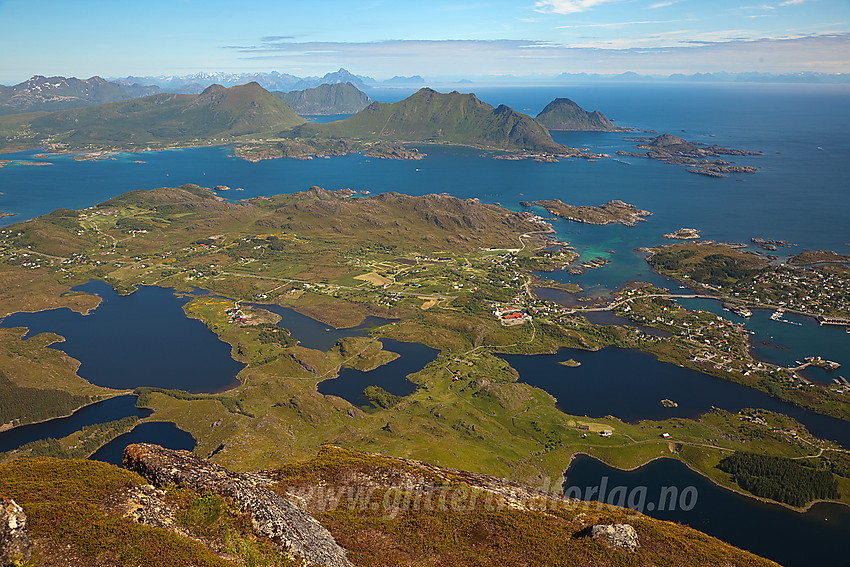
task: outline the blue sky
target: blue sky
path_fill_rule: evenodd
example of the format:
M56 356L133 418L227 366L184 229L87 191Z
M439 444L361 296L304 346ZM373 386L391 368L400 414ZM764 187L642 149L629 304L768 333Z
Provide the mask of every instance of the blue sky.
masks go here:
M402 0L223 1L215 0L146 0L138 3L113 0L0 0L0 84L13 84L36 74L86 77L274 70L300 75L320 75L340 67L379 79L412 74L458 78L467 76L551 74L577 72L662 74L725 71L795 72L799 71L850 72L850 0L773 0L763 1L697 0L436 0L409 2Z

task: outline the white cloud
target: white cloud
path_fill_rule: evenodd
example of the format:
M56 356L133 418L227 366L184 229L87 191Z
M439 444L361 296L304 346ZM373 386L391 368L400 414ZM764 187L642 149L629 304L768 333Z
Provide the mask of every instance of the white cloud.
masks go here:
M787 6L801 4L809 0L787 0L785 1L780 3L779 6Z
M477 41L459 40L366 42L362 43L280 41L253 47L231 48L242 65L266 66L271 62L304 69L313 74L323 74L329 68L343 65L359 73L384 78L399 74L443 76L449 73L458 76L576 72L617 73L629 70L644 74L658 74L727 71L794 72L802 69L826 72L850 72L850 61L844 54L850 52L850 34L819 34L805 37L771 38L754 37L752 30L730 29L699 33L692 29L680 29L654 34L638 40L623 38L566 44L511 40Z
M638 21L619 22L586 24L580 24L556 26L555 29L588 28L610 28L637 25L648 25L661 24L678 23L688 21L696 21L692 18L690 19L666 20Z
M540 0L535 3L535 10L539 12L561 14L568 14L582 12L604 3L617 0Z
M680 3L685 0L667 0L658 2L647 7L650 9L656 9L665 7Z

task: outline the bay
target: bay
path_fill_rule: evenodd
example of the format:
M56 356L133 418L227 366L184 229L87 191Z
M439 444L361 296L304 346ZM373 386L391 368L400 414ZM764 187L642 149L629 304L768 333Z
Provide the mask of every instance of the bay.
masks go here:
M130 431L117 437L103 446L90 456L90 459L109 463L120 467L122 464L124 451L128 445L138 443L152 443L169 449L193 451L196 444L194 437L171 422L160 422L152 421L139 424Z
M844 111L850 88L845 85L641 85L624 87L575 85L563 88L483 89L478 96L489 103L506 102L534 114L554 96L569 96L589 108L598 108L626 125L655 128L704 142L763 151L763 156L735 158L738 163L759 167L759 173L716 179L686 173L683 168L638 158L607 159L595 162L568 159L556 164L491 159L470 148L426 147L427 159L413 162L367 158L359 154L316 160L279 159L250 163L230 156L228 147L204 148L116 155L115 160L77 162L68 156L33 158L34 152L5 155L3 159L42 161L52 165L40 167L12 164L0 169L4 195L0 196L0 210L19 214L0 220L5 225L60 207L81 208L132 189L174 186L189 182L205 186L224 185L245 190L221 193L231 199L300 191L317 184L331 190L346 188L376 192L397 191L415 195L446 191L458 197L473 197L517 209L521 200L556 198L575 204L598 204L617 197L655 214L637 227L585 225L562 220L554 223L560 236L574 245L585 258L600 256L615 260L607 266L570 279L590 288L614 289L627 280L652 277L636 247L666 243L660 236L683 226L701 229L704 238L747 243L752 236L786 240L800 246L790 250L827 249L846 252L850 237L845 219L850 215L850 195L842 189L850 171L850 142L843 134L850 126L850 117ZM554 133L557 141L601 152L630 151L634 146L620 133ZM805 207L798 207L805 191Z
M71 415L20 426L0 432L0 452L10 451L30 442L51 438L60 439L77 431L86 426L114 421L130 416L135 416L142 418L150 416L152 411L146 408L136 408L136 395L122 395L113 397L84 406L78 409Z
M720 301L701 298L682 298L675 300L686 309L709 311L738 324L742 324L752 333L750 337L752 354L760 360L788 367L795 367L807 357L818 356L842 364L841 368L831 371L815 367L810 367L802 371L803 376L818 382L832 384L835 377L850 374L850 337L841 326L821 325L813 318L787 312L780 317L785 321L771 319L773 309L753 309L751 318L743 318L732 312L724 310Z
M480 98L492 104L505 103L532 116L554 97L569 97L588 109L599 109L622 125L654 129L702 142L764 152L762 156L735 159L736 163L758 167L759 173L712 179L687 173L681 168L639 158L620 157L595 162L564 160L558 164L493 160L470 148L424 147L428 157L418 162L386 161L355 155L317 160L270 160L252 164L230 156L229 148L205 148L116 155L114 160L77 162L68 156L36 158L37 151L1 156L14 162L0 169L0 210L18 214L0 220L0 227L63 207L83 208L130 190L195 183L205 186L226 185L244 190L219 193L228 199L296 192L317 184L327 189L398 191L413 195L442 191L520 210L519 201L557 198L572 204L596 205L618 198L655 213L636 227L586 225L562 220L553 221L559 237L575 246L585 260L600 256L612 260L608 265L576 277L559 271L548 277L581 284L590 295L603 295L633 279L670 284L652 274L636 247L670 243L661 236L681 227L699 228L706 239L747 243L751 237L786 240L798 246L783 251L832 249L840 253L850 253L850 196L845 187L850 174L850 113L846 112L850 89L845 85L719 85L609 84L525 89L475 89ZM736 530L768 544L763 549L754 543L751 549L790 565L814 564L847 565L843 547L850 519L828 512L809 530L773 520L788 510L770 511L766 519L748 508L730 507L714 516L718 523L728 522L730 533L714 532L728 541L736 538ZM618 150L633 151L633 144L617 133L554 133L556 141L613 155ZM641 380L655 369L653 363L640 361L618 380ZM625 392L634 385L622 390L610 389L604 394L618 404L627 404ZM410 93L396 90L371 95L388 103ZM671 474L667 469L650 469L649 479L660 483ZM731 408L750 399L744 390L729 398ZM597 407L589 401L575 413L595 413ZM42 167L22 165L22 160L49 163ZM598 410L608 414L610 406L599 405Z
M403 342L390 339L380 339L384 350L397 353L399 357L368 372L352 368L345 368L340 370L338 377L322 381L318 385L318 391L325 395L333 395L343 398L356 407L371 406L369 402L363 395L363 390L368 386L377 386L396 396L406 396L416 391L416 385L406 378L411 374L418 372L435 359L440 351L418 343Z
M850 449L850 427L846 421L814 413L773 398L766 393L696 371L660 361L651 354L629 349L607 347L596 351L562 348L556 354L524 355L498 355L519 372L519 381L542 389L555 396L559 408L567 414L594 417L613 416L632 423L643 419L662 420L674 417L695 418L715 407L734 412L744 408L761 408L785 414L803 423L813 435L835 441ZM582 364L577 367L569 367L558 363L572 358ZM669 408L661 404L661 399L669 399L677 403L679 407Z

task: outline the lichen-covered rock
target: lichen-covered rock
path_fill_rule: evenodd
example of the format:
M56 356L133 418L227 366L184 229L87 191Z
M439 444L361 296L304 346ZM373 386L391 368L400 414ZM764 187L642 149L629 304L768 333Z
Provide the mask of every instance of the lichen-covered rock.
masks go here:
M624 549L628 551L635 551L639 546L639 539L634 527L628 524L614 524L612 525L593 525L588 527L586 532L591 538L601 540L610 546L616 548Z
M0 566L4 567L15 564L14 562L28 559L32 556L33 548L33 543L26 530L26 516L22 508L12 500L0 497Z
M190 452L166 449L152 444L133 444L125 449L123 461L124 467L138 473L157 486L163 486L171 483L198 491L211 490L231 499L244 511L251 515L255 531L260 535L267 537L282 551L309 564L323 565L327 567L353 567L346 555L346 551L338 545L331 534L312 517L263 485L268 481L257 475L235 473L212 463Z

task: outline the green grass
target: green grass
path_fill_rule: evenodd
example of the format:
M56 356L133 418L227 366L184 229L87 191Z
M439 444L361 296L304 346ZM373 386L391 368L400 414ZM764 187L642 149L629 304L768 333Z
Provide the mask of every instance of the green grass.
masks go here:
M113 557L118 565L184 567L188 565L223 567L232 564L214 555L201 545L169 531L136 524L126 519L108 514L101 510L100 505L107 497L124 488L143 483L142 479L134 474L103 463L91 461L65 461L47 458L19 460L0 465L0 493L15 500L23 507L28 517L28 531L40 545L44 543L50 546L67 546L77 555L84 558Z
M231 503L212 493L198 494L188 490L170 488L164 498L176 507L175 522L197 537L203 538L236 559L236 563L224 559L200 543L170 530L138 524L118 515L112 504L126 490L147 482L134 473L97 461L32 458L13 461L0 465L0 494L13 499L23 507L28 517L28 531L37 543L37 554L49 557L58 550L66 549L86 561L131 567L182 567L193 565L198 567L255 566L289 566L294 564L279 553L269 543L254 537L250 519L234 509Z

